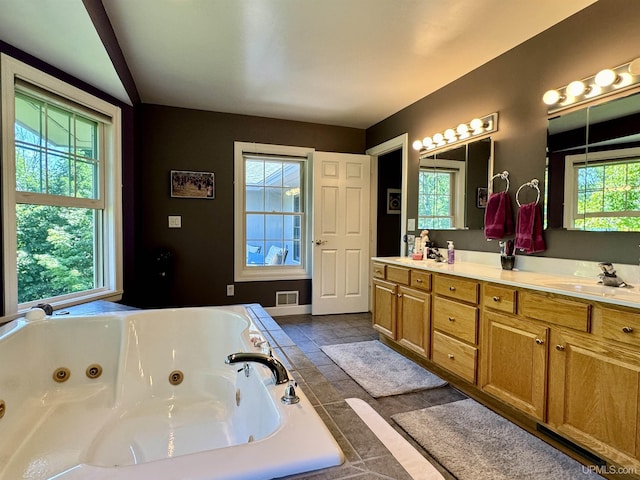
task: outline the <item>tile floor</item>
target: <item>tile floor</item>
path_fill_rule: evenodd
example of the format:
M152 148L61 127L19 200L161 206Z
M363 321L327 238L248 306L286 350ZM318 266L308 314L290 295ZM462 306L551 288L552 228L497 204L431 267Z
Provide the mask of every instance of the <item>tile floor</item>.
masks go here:
M301 315L272 318L263 313L257 308L255 312L262 322L275 350L331 430L345 454L346 462L341 466L294 476L286 479L336 480L341 479L380 479L407 480L411 478L374 434L347 404L343 399L353 397L362 399L369 404L441 471L446 479L454 478L435 463L424 450L398 428L390 418L394 414L467 398L463 394L449 386L431 390L375 399L364 390L327 356L321 350L322 345L378 339L378 334L371 326L371 314L354 314L319 316Z

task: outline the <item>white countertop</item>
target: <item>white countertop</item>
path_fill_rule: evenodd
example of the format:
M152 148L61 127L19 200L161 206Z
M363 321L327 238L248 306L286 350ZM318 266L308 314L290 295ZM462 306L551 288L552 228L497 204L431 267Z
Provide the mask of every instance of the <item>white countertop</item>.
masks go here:
M483 254L479 252L464 252L456 251L456 256L465 258L456 260L455 264L440 263L430 260L414 260L409 257L373 257L371 260L407 267L441 273L455 275L478 280L532 289L617 305L640 308L640 289L637 285L630 287L609 287L598 283L598 271L597 262L584 262L536 257L543 262L521 262L527 264L528 270L517 269L519 256L516 256L516 269L507 271L501 268L498 254ZM549 273L538 270L551 262L556 264L564 262L563 266L572 272L564 274L557 272ZM640 268L636 266L620 266L619 275L626 281L621 271L625 271L631 284L630 267ZM585 268L589 271L593 270L593 277L583 275Z

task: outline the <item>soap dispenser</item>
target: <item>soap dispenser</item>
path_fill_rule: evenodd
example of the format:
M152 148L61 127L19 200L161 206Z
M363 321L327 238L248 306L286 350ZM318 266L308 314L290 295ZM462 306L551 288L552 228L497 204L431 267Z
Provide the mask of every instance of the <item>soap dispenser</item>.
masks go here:
M455 249L453 241L447 241L448 245L448 258L447 263L450 264L454 264L455 260Z

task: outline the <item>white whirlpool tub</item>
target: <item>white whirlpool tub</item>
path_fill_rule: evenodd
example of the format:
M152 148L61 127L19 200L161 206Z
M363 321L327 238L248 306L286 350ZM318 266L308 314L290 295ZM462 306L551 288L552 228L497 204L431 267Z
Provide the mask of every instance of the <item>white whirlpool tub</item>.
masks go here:
M259 342L264 338L250 309L241 306L129 311L93 316L46 317L39 311L0 327L0 480L134 479L141 480L269 479L341 464L343 459L341 450L303 393L297 388L300 402L291 406L280 402L287 384L277 385L270 369L252 362L248 374L242 363L229 365L224 361L231 352L260 352Z

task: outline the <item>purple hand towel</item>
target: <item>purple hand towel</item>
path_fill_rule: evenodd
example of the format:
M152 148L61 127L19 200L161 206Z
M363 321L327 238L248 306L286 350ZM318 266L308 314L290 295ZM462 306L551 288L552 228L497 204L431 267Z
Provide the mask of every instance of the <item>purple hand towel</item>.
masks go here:
M485 237L488 239L500 239L506 236L514 234L513 223L513 217L511 211L511 202L506 192L490 193L487 203L485 213Z
M523 251L529 254L544 251L546 248L542 233L542 217L540 207L536 202L521 205L518 211L516 226L515 248Z

